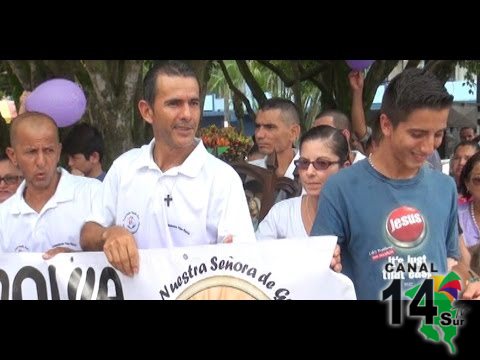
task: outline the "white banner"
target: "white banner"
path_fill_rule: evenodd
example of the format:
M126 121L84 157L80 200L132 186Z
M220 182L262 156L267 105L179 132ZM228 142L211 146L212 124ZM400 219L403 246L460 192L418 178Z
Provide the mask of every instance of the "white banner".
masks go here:
M103 253L76 252L58 255L48 261L42 260L42 254L34 253L0 254L0 275L1 299L51 299L55 300L62 299L153 299L164 300L187 299L273 299L277 300L298 299L356 299L352 282L345 275L334 273L329 267L336 242L336 237L313 237L305 239L298 239L263 241L251 244L227 244L166 249L140 250L140 272L131 279L111 267Z

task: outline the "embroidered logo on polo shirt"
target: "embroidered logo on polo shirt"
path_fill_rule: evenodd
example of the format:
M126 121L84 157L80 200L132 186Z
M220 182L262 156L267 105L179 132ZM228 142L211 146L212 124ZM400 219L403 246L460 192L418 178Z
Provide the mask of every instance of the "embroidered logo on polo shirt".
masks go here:
M389 240L396 246L404 248L412 248L421 244L425 237L426 231L426 226L424 218L418 209L406 206L402 206L392 211L387 218L386 223L386 230Z
M19 245L15 248L15 252L28 252L30 251L28 247L24 245Z
M138 231L140 224L139 215L134 212L128 212L123 219L123 225L130 233L134 234Z

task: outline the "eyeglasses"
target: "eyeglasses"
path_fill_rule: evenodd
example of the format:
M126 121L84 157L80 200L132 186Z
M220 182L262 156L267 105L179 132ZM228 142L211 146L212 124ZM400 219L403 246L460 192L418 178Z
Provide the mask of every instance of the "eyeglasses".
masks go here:
M7 175L3 177L0 177L0 184L3 180L4 181L6 185L13 185L18 183L24 177L11 175Z
M310 164L312 164L316 170L324 170L328 169L331 165L336 164L340 164L340 161L331 161L319 159L313 160L315 161L310 161L304 158L297 159L294 163L299 170L306 170L309 168Z

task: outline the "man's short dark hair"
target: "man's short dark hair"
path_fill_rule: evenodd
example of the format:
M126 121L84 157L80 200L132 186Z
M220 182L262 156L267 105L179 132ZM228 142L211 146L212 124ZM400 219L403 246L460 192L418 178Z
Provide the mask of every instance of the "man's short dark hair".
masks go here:
M343 134L341 130L328 125L320 125L310 129L305 133L303 135L300 140L300 144L299 148L301 149L304 143L308 141L323 140L329 142L328 146L329 146L332 152L339 157L339 160L342 166L344 162L349 159L349 149L348 142L346 138Z
M401 122L406 121L409 115L416 110L423 109L429 109L442 110L451 107L453 100L453 96L449 94L444 85L435 75L423 69L411 68L403 71L392 79L385 91L382 101L381 112L388 116L394 128Z
M6 153L5 149L1 148L0 149L0 161L9 160L9 159Z
M187 64L183 62L176 60L169 60L167 61L160 61L154 65L147 73L144 78L143 83L143 96L144 100L148 102L152 106L154 102L156 94L156 81L159 75L164 74L162 75L173 76L190 78L195 78L200 88L200 82L194 70Z
M259 106L259 111L277 110L281 111L284 122L290 125L296 124L300 124L300 113L296 104L289 100L284 98L274 97L276 98L271 98L262 103L260 107Z
M87 160L95 151L99 154L99 158L101 163L104 153L104 140L98 129L86 123L82 123L74 126L68 134L63 143L63 152L69 155L83 154Z
M342 130L346 129L350 131L351 131L351 123L347 115L342 112L338 110L332 109L328 109L330 110L325 110L320 113L315 117L314 121L315 121L320 118L325 117L332 117L333 121L334 127L340 130Z

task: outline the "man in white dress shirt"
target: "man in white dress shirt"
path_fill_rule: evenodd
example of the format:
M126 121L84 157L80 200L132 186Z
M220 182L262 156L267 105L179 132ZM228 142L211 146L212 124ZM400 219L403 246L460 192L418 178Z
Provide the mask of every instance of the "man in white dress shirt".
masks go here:
M139 102L139 109L143 119L153 126L154 138L149 145L128 151L114 162L103 182L103 193L82 230L81 243L83 250L104 251L110 263L126 275L131 276L139 272L139 258L138 249L201 245L235 241L256 241L244 192L240 178L233 168L208 153L200 140L195 138L200 119L200 86L195 73L185 64L174 60L156 64L144 78L144 99Z

